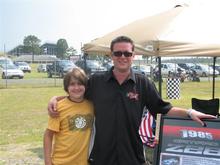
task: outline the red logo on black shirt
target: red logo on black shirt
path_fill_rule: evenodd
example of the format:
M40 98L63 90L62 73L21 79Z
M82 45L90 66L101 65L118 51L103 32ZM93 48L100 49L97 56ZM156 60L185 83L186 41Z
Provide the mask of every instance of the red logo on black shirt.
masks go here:
M135 92L128 92L127 95L128 98L129 96L129 99L133 99L137 101L138 99L139 94Z

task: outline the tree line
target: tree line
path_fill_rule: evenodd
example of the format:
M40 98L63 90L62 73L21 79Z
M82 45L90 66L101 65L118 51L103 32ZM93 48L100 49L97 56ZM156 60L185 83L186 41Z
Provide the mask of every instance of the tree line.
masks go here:
M26 54L39 55L44 53L44 50L41 49L41 44L40 46L41 40L39 38L34 35L27 35L29 36L25 36L23 40L23 45L19 45L18 51L22 54L22 53ZM75 47L69 47L67 42L66 39L65 39L62 38L57 40L56 45L57 55L56 53L57 58L64 59L71 55L76 55L77 53L76 49L73 48Z

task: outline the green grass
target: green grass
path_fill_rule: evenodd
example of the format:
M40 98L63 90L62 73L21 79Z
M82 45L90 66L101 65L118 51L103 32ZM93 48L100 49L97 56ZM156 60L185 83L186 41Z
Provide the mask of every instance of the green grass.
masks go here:
M52 96L57 95L64 95L65 93L61 87L51 87L31 88L27 87L25 88L18 88L0 89L0 100L1 104L0 111L0 124L0 133L0 144L19 143L23 142L27 142L42 141L42 135L47 123L47 111L46 109L48 101ZM168 101L169 101L175 106L187 108L191 108L191 98L195 97L203 99L210 99L212 96L212 86L211 82L201 82L197 83L191 82L185 82L181 84L181 98L177 100L172 100L166 99L165 83L163 83L163 98ZM216 97L220 98L220 84L219 81L216 85Z
M0 126L1 130L0 139L0 144L19 143L23 142L27 142L42 141L42 135L47 123L47 111L46 109L48 101L52 96L57 95L64 95L63 89L60 87L55 88L51 87L52 88L29 88L7 89L0 89L1 94L0 95L1 104L0 113L0 121L1 125Z
M15 161L22 162L22 164L28 164L33 163L43 165L43 150L42 146L43 134L45 129L47 125L47 104L50 98L55 95L64 95L65 93L60 85L59 87L32 87L28 84L23 86L22 88L15 84L15 86L7 88L0 88L0 156L0 165L12 164L10 162L11 160ZM171 102L175 106L190 108L191 106L191 98L194 97L206 99L210 99L212 96L212 82L187 82L181 83L180 90L181 99L175 100L170 100L166 99L166 85L164 81L163 86L163 91L162 91L164 99ZM220 98L220 83L216 81L216 97ZM147 150L148 159L152 160L152 150Z
M212 82L207 81L205 82L185 82L180 84L180 99L176 99L170 100L166 99L166 90L164 85L163 88L163 97L164 99L169 101L175 106L184 107L182 108L187 108L191 107L191 98L196 97L194 98L207 99L211 99L212 97ZM216 98L220 98L220 84L218 80L216 83L215 92L215 96Z
M39 64L30 64L31 70L32 68L31 73L25 73L24 79L39 78L47 78L47 73L41 73L43 72L39 73L37 72L37 68Z
M32 71L34 73L25 73L24 78L25 79L38 78L47 78L47 76L48 78L47 73L41 73L43 72L40 73Z

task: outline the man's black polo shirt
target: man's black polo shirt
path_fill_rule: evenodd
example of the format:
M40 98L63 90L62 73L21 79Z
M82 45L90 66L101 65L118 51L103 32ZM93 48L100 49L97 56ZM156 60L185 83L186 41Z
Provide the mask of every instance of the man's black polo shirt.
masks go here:
M90 158L91 165L140 165L144 163L143 146L138 133L139 126L140 124L144 106L145 106L150 110L151 114L156 115L156 113L167 113L172 106L168 103L163 101L160 97L154 85L146 78L142 75L131 72L130 77L120 85L115 78L112 71L112 70L104 73L92 75L89 80L87 97L93 102L95 110L96 122L95 120L96 132L94 146Z

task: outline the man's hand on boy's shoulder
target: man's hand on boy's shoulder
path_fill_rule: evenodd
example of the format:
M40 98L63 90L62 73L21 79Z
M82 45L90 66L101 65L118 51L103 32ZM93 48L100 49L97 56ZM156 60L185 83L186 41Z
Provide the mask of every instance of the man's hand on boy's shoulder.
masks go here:
M57 96L53 96L49 101L47 109L48 111L49 116L54 117L58 117L59 116L59 112L57 112L57 101L58 103L57 99L58 97Z

